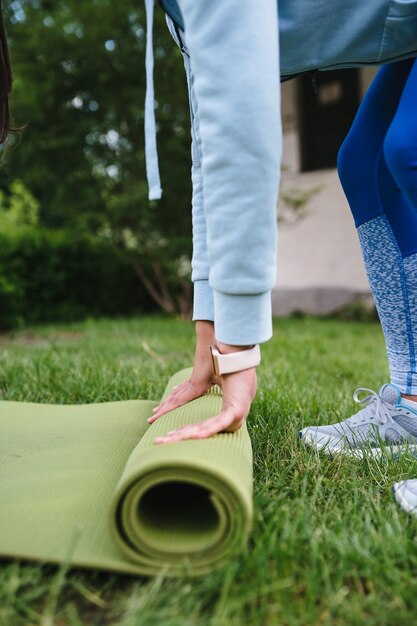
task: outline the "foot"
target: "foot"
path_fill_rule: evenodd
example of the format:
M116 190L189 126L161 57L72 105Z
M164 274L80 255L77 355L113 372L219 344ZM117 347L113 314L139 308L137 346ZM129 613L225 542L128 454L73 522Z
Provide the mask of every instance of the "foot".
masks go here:
M398 452L405 449L417 451L417 403L410 402L403 399L399 390L393 384L384 384L377 393L367 388L358 388L353 396L356 403L366 405L359 412L344 421L325 426L317 426L304 428L299 432L300 442L329 454L345 454L361 458L366 454L374 456L382 456L384 446L389 446L392 452ZM363 391L370 394L359 400L358 394Z

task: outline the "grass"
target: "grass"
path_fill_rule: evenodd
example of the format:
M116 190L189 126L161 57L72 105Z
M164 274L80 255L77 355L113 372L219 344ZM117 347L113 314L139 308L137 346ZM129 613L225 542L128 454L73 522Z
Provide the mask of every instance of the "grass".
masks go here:
M248 421L254 449L255 495L255 525L246 551L205 578L193 579L135 578L100 572L61 569L45 564L2 561L0 569L0 626L111 626L279 626L347 625L393 626L411 622L417 611L417 521L399 510L391 497L391 483L404 478L417 476L417 460L405 457L396 461L334 459L322 457L297 445L297 432L302 425L333 422L358 410L351 397L358 385L376 389L389 379L382 333L377 323L305 319L274 320L274 338L262 345L262 362L258 370L259 387ZM119 400L131 398L159 398L171 373L191 365L194 352L194 324L160 316L122 321L91 321L63 326L47 326L0 337L0 398L9 400L68 403Z

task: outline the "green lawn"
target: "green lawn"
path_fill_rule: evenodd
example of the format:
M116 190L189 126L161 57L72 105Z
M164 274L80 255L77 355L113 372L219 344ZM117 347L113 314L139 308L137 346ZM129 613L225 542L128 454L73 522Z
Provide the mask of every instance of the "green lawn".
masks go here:
M254 449L255 467L255 525L245 553L204 579L146 579L76 570L65 573L53 566L3 561L0 570L0 626L84 626L216 626L397 625L412 624L417 614L417 521L400 511L392 499L390 487L395 480L417 476L417 460L410 458L383 461L322 458L298 445L297 432L302 425L333 422L357 410L351 395L358 385L376 389L389 378L380 326L372 322L363 323L306 319L275 320L274 338L262 346L262 362L258 370L259 387L248 421ZM7 400L72 403L160 397L172 372L191 365L194 352L194 324L160 317L147 317L128 321L93 321L63 326L49 326L0 337L0 397Z

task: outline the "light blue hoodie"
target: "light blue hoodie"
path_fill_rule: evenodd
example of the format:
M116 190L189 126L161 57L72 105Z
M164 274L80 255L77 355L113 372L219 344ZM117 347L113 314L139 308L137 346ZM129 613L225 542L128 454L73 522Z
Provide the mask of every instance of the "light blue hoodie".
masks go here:
M314 69L379 64L396 59L415 56L417 52L417 0L349 0L335 0L331 4L326 0L280 0L278 20L277 0L244 1L240 0L177 0L177 8L186 25L182 47L189 88L192 120L193 240L192 279L194 286L194 319L214 319L216 339L229 344L242 345L265 342L272 337L271 291L276 282L277 227L276 218L282 145L280 110L280 77ZM148 15L148 38L147 57L148 85L146 119L147 161L151 200L161 197L153 122L153 86L150 79L153 61L151 31L153 0L146 0ZM172 21L166 18L172 34L177 40ZM279 51L279 38L281 46L281 65Z

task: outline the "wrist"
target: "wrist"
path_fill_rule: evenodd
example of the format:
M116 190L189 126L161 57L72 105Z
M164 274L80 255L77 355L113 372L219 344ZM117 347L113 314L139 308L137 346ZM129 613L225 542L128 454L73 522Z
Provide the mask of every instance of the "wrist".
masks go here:
M196 326L195 330L198 341L207 341L212 343L215 341L214 324L213 322L206 320L196 320Z
M239 346L221 343L221 345L217 344L211 345L210 349L212 360L214 373L219 376L255 367L261 362L261 355L259 343L248 346Z

